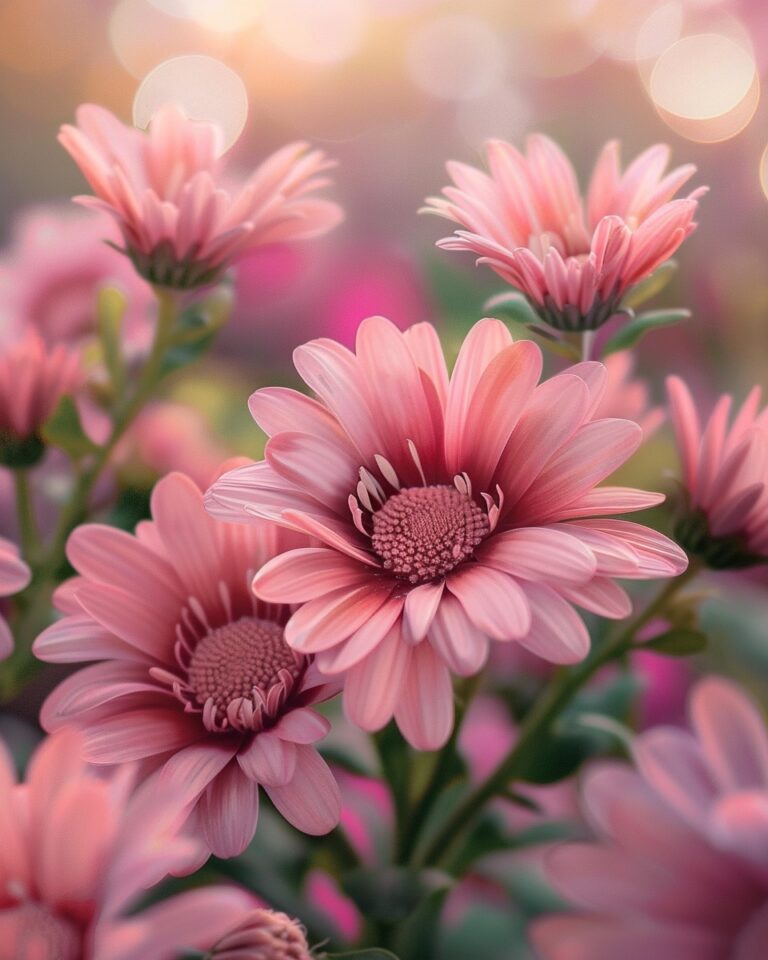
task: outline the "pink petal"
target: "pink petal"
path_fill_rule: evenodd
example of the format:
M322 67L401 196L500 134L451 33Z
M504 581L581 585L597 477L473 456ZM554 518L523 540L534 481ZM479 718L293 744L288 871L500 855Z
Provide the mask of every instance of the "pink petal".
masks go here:
M238 762L245 775L253 781L266 786L283 786L291 781L295 771L297 751L294 743L281 739L273 730L256 734L248 746L237 753Z
M274 732L280 739L299 744L311 744L325 737L330 729L330 720L310 708L297 708L282 716L274 728Z
M459 600L468 616L478 629L494 639L507 640L520 637L530 630L530 610L524 593L517 581L501 571L479 564L464 566L450 575L447 581L448 588Z
M545 584L531 583L526 588L531 610L531 623L529 631L525 636L518 638L518 642L524 647L547 661L554 663L570 664L580 662L588 654L590 647L590 637L583 622L570 605L551 588Z
M404 611L405 627L407 631L407 637L410 642L417 643L424 639L429 630L442 598L445 582L441 581L435 584L430 583L417 586L409 591L405 600Z
M289 551L272 559L259 570L253 581L254 592L263 600L276 603L300 603L319 598L332 591L344 587L358 587L371 576L353 559L328 548L311 547Z
M215 856L225 858L237 856L243 852L252 840L256 829L259 805L259 787L244 774L238 764L232 760L208 786L198 802L197 812L204 839Z
M369 732L382 728L393 715L398 702L409 663L412 648L401 638L399 626L395 626L389 633L365 659L350 669L346 679L343 695L344 712L348 720Z
M285 641L294 649L304 653L312 653L332 647L346 639L366 623L391 596L392 586L385 581L379 585L374 583L353 589L340 588L322 597L304 604L291 618L285 626Z
M198 718L185 715L176 704L166 709L141 709L94 721L83 731L85 738L84 756L89 762L115 764L170 753L187 746L203 736L204 730Z
M414 748L420 750L438 750L447 742L452 729L454 716L453 690L449 671L429 643L423 642L415 645L395 711L395 719L403 735Z
M341 798L339 788L328 766L313 747L300 744L297 748L296 772L291 782L284 786L266 788L268 795L279 812L298 829L310 835L321 835L330 831L338 824L341 810Z
M489 650L489 639L471 622L459 600L445 592L429 632L429 641L435 650L444 659L450 671L461 676L470 676L478 672L484 665L487 659Z
M485 564L526 580L542 581L559 580L571 583L582 583L592 578L596 570L596 560L591 551L580 541L563 530L544 527L528 527L500 533L489 538L478 553L478 558Z

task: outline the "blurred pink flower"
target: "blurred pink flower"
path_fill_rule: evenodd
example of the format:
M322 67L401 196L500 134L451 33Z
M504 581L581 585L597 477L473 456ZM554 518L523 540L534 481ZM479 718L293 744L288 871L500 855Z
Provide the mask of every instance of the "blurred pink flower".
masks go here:
M33 328L48 344L73 342L95 335L97 297L100 290L110 286L118 289L126 296L125 339L131 348L138 350L148 343L152 332L151 305L154 301L150 287L138 277L128 261L104 241L106 231L99 219L71 208L52 206L32 207L25 211L15 224L11 242L0 262L0 327L13 331L22 325ZM119 240L119 231L114 230L111 240Z
M554 852L549 871L559 891L582 912L542 919L533 925L532 940L543 960L707 960L764 960L768 943L768 738L760 710L735 685L718 677L700 681L690 700L692 733L674 728L658 728L640 736L635 744L636 772L622 764L603 764L587 776L584 792L586 810L600 839L597 843L567 844Z
M78 197L79 202L112 215L119 226L126 252L141 275L161 287L189 288L215 282L237 257L260 244L304 239L324 233L339 222L343 214L337 204L309 195L329 182L323 174L332 164L321 151L308 151L306 143L292 143L270 156L244 185L237 185L233 194L226 189L217 152L218 131L214 124L189 120L178 106L168 105L156 112L147 133L125 126L112 113L96 105L82 105L77 112L77 127L64 125L58 137L84 174L97 197Z
M596 417L614 417L634 421L641 427L645 439L651 436L665 419L664 410L659 406L651 407L647 380L633 376L634 358L630 350L611 354L603 361L607 372L607 379L605 393L595 412Z
M362 932L363 919L359 910L353 901L342 892L334 878L329 874L319 869L313 869L307 876L305 894L308 900L314 907L331 925L342 940L349 943L356 941Z
M185 473L200 487L204 488L210 483L218 468L232 454L223 444L219 443L206 419L201 412L184 404L167 401L151 404L144 409L133 423L112 460L132 472L144 467L159 477L173 471Z
M215 944L209 955L210 960L312 960L304 931L297 922L282 913L266 909L256 908Z
M179 817L167 795L140 788L134 792L135 772L127 766L107 779L80 761L80 736L71 729L48 738L33 755L25 784L16 784L12 760L0 742L0 959L5 960L168 960L186 948L207 949L254 904L252 896L235 888L206 887L166 900L126 919L124 915L144 891L171 873L189 872L201 859L197 843L179 834Z
M105 661L83 669L64 680L45 702L40 720L49 731L72 721L84 730L85 756L91 762L113 764L142 759L161 769L158 782L172 785L180 803L192 805L191 824L218 857L237 856L252 839L257 821L259 785L263 787L280 813L298 828L312 834L326 833L338 823L340 800L336 781L313 745L327 733L330 723L310 707L336 692L319 677L310 657L291 651L282 636L291 608L258 602L249 590L252 577L263 563L280 552L309 542L266 523L249 528L216 522L205 513L199 487L177 472L158 482L152 496L153 521L140 524L135 537L111 527L94 524L78 527L68 542L68 558L80 575L60 590L56 602L68 615L39 635L33 648L40 659L56 662Z
M437 333L426 323L402 333L384 318L369 318L359 327L356 355L331 340L314 340L295 351L296 368L321 401L281 388L256 391L249 403L253 416L269 436L265 461L226 473L207 494L210 512L230 520L262 517L316 537L323 546L285 553L267 564L254 579L256 594L273 603L304 603L286 625L286 640L297 652L316 654L318 667L327 674L345 674L344 705L348 718L366 730L378 730L394 715L405 737L418 749L436 749L446 741L453 723L451 672L470 676L485 664L490 641L516 641L548 660L569 664L585 657L590 637L571 602L609 617L627 617L632 603L612 577L641 579L675 576L685 568L686 556L668 539L637 524L595 517L648 507L664 498L629 488L594 487L632 454L641 439L639 427L626 421L592 419L607 376L601 363L581 364L537 387L542 356L532 341L515 342L499 320L480 321L466 337L450 381Z
M29 583L31 576L28 566L21 558L18 549L15 544L10 541L0 537L0 597L10 596L24 589ZM13 636L5 619L0 613L0 660L7 658L13 650Z
M85 380L79 353L60 345L48 348L38 334L30 332L0 352L0 442L24 441L34 437L39 429L54 411L62 396L75 392Z
M554 327L567 330L595 330L619 310L624 294L668 259L695 228L694 218L703 187L682 199L672 199L696 170L690 163L663 175L669 159L669 147L659 144L648 148L621 174L618 141L607 142L598 160L585 199L581 196L573 167L561 149L548 137L538 134L528 137L526 155L501 140L488 141L486 149L490 175L462 163L449 162L447 168L454 185L443 188L444 197L428 197L426 210L459 224L463 228L437 243L443 249L472 251L505 280L524 293L541 317Z
M682 466L682 478L687 500L685 516L677 523L676 536L688 551L699 556L712 568L740 568L764 562L768 556L768 490L766 468L768 464L768 409L759 410L761 395L759 386L753 389L728 427L733 398L728 395L721 396L703 429L689 390L680 378L670 377L667 382L672 422L675 430Z

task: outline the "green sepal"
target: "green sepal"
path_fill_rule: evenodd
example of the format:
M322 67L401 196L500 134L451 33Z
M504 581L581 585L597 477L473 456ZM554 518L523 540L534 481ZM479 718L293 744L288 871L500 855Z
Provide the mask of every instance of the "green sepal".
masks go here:
M38 436L34 435L24 438L19 438L0 431L0 466L12 469L28 469L38 464L45 454L45 444Z
M650 650L663 655L674 657L682 657L694 655L703 651L708 646L708 639L706 635L698 630L676 627L640 645L643 649Z
M602 356L604 357L616 352L630 348L637 344L644 335L653 329L670 326L689 318L692 314L689 310L680 308L645 312L632 318L615 333L604 345L602 349Z
M82 424L79 412L75 403L71 396L65 395L61 399L54 412L41 429L41 436L45 442L61 449L75 460L96 452L98 448L86 434Z
M631 309L635 309L662 291L669 284L677 269L677 263L673 260L669 260L656 269L650 276L636 284L632 289L625 294L622 300L624 306Z

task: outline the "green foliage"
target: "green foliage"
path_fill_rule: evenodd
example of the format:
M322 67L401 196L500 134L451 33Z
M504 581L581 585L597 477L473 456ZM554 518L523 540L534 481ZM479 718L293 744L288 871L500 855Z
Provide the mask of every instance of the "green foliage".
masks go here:
M121 331L126 308L126 298L122 292L115 288L107 287L99 291L97 303L97 324L105 363L115 396L121 396L125 385L125 370L121 349Z
M71 396L63 396L60 401L55 411L44 425L41 431L42 437L45 442L60 448L75 460L96 452L98 448L85 433L77 407Z
M677 263L673 260L669 260L656 269L653 274L634 286L623 298L623 303L626 308L635 309L665 289L677 270Z
M323 960L398 960L396 955L387 950L379 948L369 948L338 953L323 953L319 955Z
M642 647L671 657L683 657L698 654L707 648L708 638L703 632L689 628L675 627L644 643Z
M607 356L615 352L631 348L638 343L647 332L654 329L673 325L691 317L691 312L686 309L665 309L667 310L650 311L635 316L620 328L603 346L602 355Z

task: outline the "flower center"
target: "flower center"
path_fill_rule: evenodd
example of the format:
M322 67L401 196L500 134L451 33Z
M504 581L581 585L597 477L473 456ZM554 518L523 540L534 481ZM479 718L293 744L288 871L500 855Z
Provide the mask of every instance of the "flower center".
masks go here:
M3 947L9 946L12 948L8 956L41 960L80 960L82 953L82 939L81 932L73 922L64 917L58 916L42 905L34 903L24 903L16 907L0 911L0 916L5 922L3 926L4 933ZM10 942L6 944L6 937Z
M448 485L405 488L390 498L373 516L372 546L385 568L398 577L414 583L424 583L444 575L472 556L474 550L490 530L488 518L481 508L467 495Z
M289 648L283 637L283 627L274 622L253 617L244 617L236 621L210 631L196 645L187 669L187 682L195 702L203 707L203 719L207 728L220 730L229 727L240 730L261 729L263 712L273 717L281 706L304 668L304 659Z

